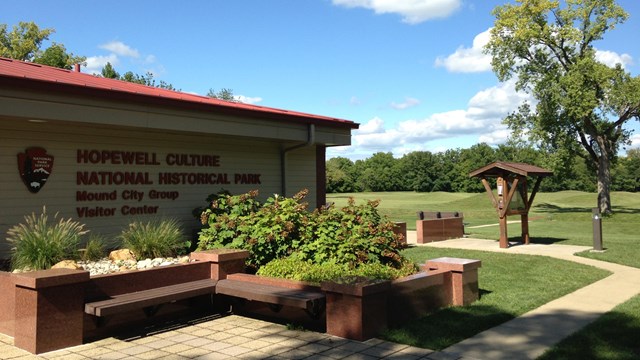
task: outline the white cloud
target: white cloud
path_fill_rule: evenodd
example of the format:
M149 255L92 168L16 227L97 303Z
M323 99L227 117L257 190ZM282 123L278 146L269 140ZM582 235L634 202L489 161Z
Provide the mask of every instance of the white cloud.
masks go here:
M640 148L640 134L633 134L630 139L631 144L630 147L631 148Z
M102 69L107 63L111 63L111 65L115 67L119 62L118 55L112 54L105 56L97 56L87 57L86 62L86 68L83 72L91 74L100 74Z
M377 14L386 14L390 13L402 15L402 22L412 24L417 24L431 19L447 17L460 8L462 0L332 0L332 4L352 8L359 7L372 10Z
M361 101L358 97L354 96L353 95L350 99L349 104L352 105L356 106L361 105L362 102Z
M156 62L156 58L155 55L149 55L145 56L144 62L149 64L154 63Z
M459 147L460 140L482 142L494 145L504 143L510 135L510 131L502 122L505 116L517 110L518 106L525 101L533 101L530 97L525 94L516 93L514 81L509 81L478 92L469 100L467 108L432 114L422 119L413 119L402 121L389 128L383 119L376 117L361 125L360 129L353 132L352 145L341 149L332 149L328 155L347 156L353 158L365 158L378 151L391 152L397 157L409 152L422 150L439 151Z
M469 106L467 112L467 116L474 119L482 119L499 117L503 117L507 114L516 110L518 105L525 101L533 102L533 99L525 93L515 91L515 78L511 80L481 91L474 95L469 101Z
M384 121L378 117L376 117L363 124L362 123L358 129L353 132L358 135L380 133L384 131Z
M150 73L157 78L166 72L163 66L157 63L156 57L152 54L144 55L137 50L120 41L112 41L98 46L98 48L109 51L108 55L100 55L92 56L87 58L87 64L85 72L93 74L100 74L102 69L108 61L118 72L123 73L129 71L140 74Z
M505 125L504 128L499 128L489 133L483 134L479 138L479 142L483 142L492 145L497 145L505 143L508 139L511 133Z
M233 97L238 101L242 103L249 104L255 104L260 102L264 99L260 97L250 97L242 95L237 95Z
M134 49L120 41L112 41L110 42L99 46L99 47L106 50L119 56L137 58L141 57L138 50Z
M603 50L596 50L596 55L595 53L596 60L610 67L614 67L619 63L624 69L628 65L632 65L633 61L632 57L628 54L619 54L615 52L611 51Z
M420 102L418 99L407 97L404 102L400 103L393 102L389 105L393 108L399 110L403 110L420 104Z
M454 53L449 55L446 57L438 57L435 62L435 67L444 67L450 72L460 72L465 73L491 71L491 56L483 53L483 49L490 39L490 29L489 29L475 36L473 43L471 48L459 47Z

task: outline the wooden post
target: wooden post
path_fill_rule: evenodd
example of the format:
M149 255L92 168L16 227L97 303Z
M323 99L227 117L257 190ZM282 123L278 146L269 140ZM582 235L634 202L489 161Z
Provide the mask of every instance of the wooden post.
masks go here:
M500 248L508 248L509 244L508 243L507 218L506 209L508 205L505 201L505 195L508 191L508 184L507 180L501 176L497 177L498 199L498 206L497 208L499 216L500 236L499 243L500 241Z
M528 214L530 206L528 197L528 193L527 178L523 176L522 179L522 186L520 195L523 200L524 204L524 210L521 210L521 232L522 242L527 245L530 243L528 221Z
M505 215L500 217L499 221L500 227L500 238L499 240L500 244L500 248L508 248L509 246L508 240L507 225L507 216Z
M528 217L528 213L524 212L521 215L521 220L522 240L524 244L529 244L530 241L529 236Z

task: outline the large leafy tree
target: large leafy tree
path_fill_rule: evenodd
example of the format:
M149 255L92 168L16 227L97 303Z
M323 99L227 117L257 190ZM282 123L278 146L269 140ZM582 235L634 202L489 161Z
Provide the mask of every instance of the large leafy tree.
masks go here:
M41 29L33 22L20 22L9 31L6 24L0 24L0 56L24 61L28 61L60 68L71 69L74 64L80 64L85 62L86 57L76 56L66 50L65 45L53 42L48 48L42 50L43 42L49 39L49 36L55 32L53 28Z
M338 193L353 192L357 191L354 175L354 163L347 158L341 157L335 157L326 161L326 170L327 192L332 193Z
M630 133L628 126L630 121L640 119L640 78L631 76L620 64L610 67L598 61L594 44L617 25L625 21L628 15L614 0L516 0L515 4L508 4L494 9L495 25L491 32L491 38L485 49L492 57L492 68L501 82L516 77L516 90L529 92L536 101L533 105L526 104L504 120L518 134L524 131L541 146L549 151L564 150L570 156L577 154L583 156L597 172L598 206L603 213L611 213L610 187L611 183L611 162L621 146L628 142Z

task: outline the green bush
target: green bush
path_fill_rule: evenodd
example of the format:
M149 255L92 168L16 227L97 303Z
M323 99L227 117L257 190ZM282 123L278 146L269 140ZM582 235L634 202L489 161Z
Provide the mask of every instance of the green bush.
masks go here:
M308 240L303 234L308 222L307 204L302 202L308 191L304 190L290 198L282 197L275 195L267 200L254 215L249 218L242 230L246 236L241 238L246 244L245 248L251 252L251 256L248 260L248 265L257 269L275 259L288 256L301 246L301 244Z
M309 191L303 190L292 198L288 198L275 195L262 204L255 200L259 192L255 191L240 195L224 195L211 202L211 206L202 213L201 220L209 225L199 233L199 249L208 249L222 247L246 249L251 253L246 265L256 269L272 260L291 254L303 238L300 231L305 228L308 216L307 204L300 202Z
M328 261L355 267L367 263L381 263L398 269L403 264L403 259L399 252L402 247L399 237L393 231L394 224L379 214L377 208L379 201L370 201L361 205L356 205L354 199L350 198L347 206L340 208L330 206L315 210L311 216L306 235L312 240L303 244L300 249L304 259L310 260L314 263L322 263Z
M103 236L96 235L92 235L87 242L84 249L81 249L82 251L81 259L85 261L96 261L102 259L106 254L106 241Z
M318 284L324 281L337 280L343 278L362 278L388 280L396 279L401 277L410 275L418 271L416 265L409 261L405 261L402 266L398 269L378 263L365 263L361 264L357 267L353 268L348 265L328 262L319 264L315 264L304 260L299 256L295 254L293 256L274 260L259 269L257 274L263 276L276 277L309 282Z
M402 246L397 235L393 233L393 223L379 214L377 210L378 202L373 201L357 206L352 198L347 206L339 209L331 206L309 213L303 200L309 191L304 190L290 198L274 195L262 205L255 200L256 191L241 195L231 196L222 196L212 202L211 207L202 213L201 220L208 225L200 232L198 249L203 250L220 247L242 248L250 251L248 265L256 269L276 259L286 257L296 252L299 258L316 264L333 263L356 269L362 264L378 263L397 269L403 267L404 259L399 253Z
M161 219L155 218L147 222L139 221L135 221L129 224L128 228L122 231L120 238L124 248L128 248L135 254L137 258L152 258L173 256L183 254L189 247L190 243L186 241L179 224L177 220L173 219Z
M254 199L258 196L258 191L252 191L245 194L233 196L229 194L221 194L211 201L210 206L201 213L200 218L202 224L207 226L200 231L198 249L207 249L223 247L227 246L231 247L242 248L244 233L251 224L252 215L259 209L260 203Z
M210 206L212 202L222 197L226 196L230 196L231 194L230 192L224 189L222 189L216 193L210 194L205 200L208 205L206 206ZM202 214L206 211L208 207L197 207L192 210L192 215L197 219L201 220L202 218ZM207 221L203 221L203 226L206 222Z
M50 222L44 206L42 212L39 216L34 213L25 217L25 222L17 225L9 229L7 240L13 246L11 252L12 269L19 269L29 268L34 270L47 269L59 261L78 258L78 247L81 241L81 237L89 231L84 230L84 225L71 219L66 220L62 218L58 219L58 212Z

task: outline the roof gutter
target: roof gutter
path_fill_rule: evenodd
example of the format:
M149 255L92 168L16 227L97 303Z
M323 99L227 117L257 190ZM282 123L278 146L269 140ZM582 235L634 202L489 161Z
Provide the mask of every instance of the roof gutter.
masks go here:
M305 147L313 146L315 143L315 124L308 124L308 131L307 142L290 147L286 148L283 146L281 150L280 156L281 160L281 190L282 196L286 196L287 192L286 168L287 166L287 153Z

